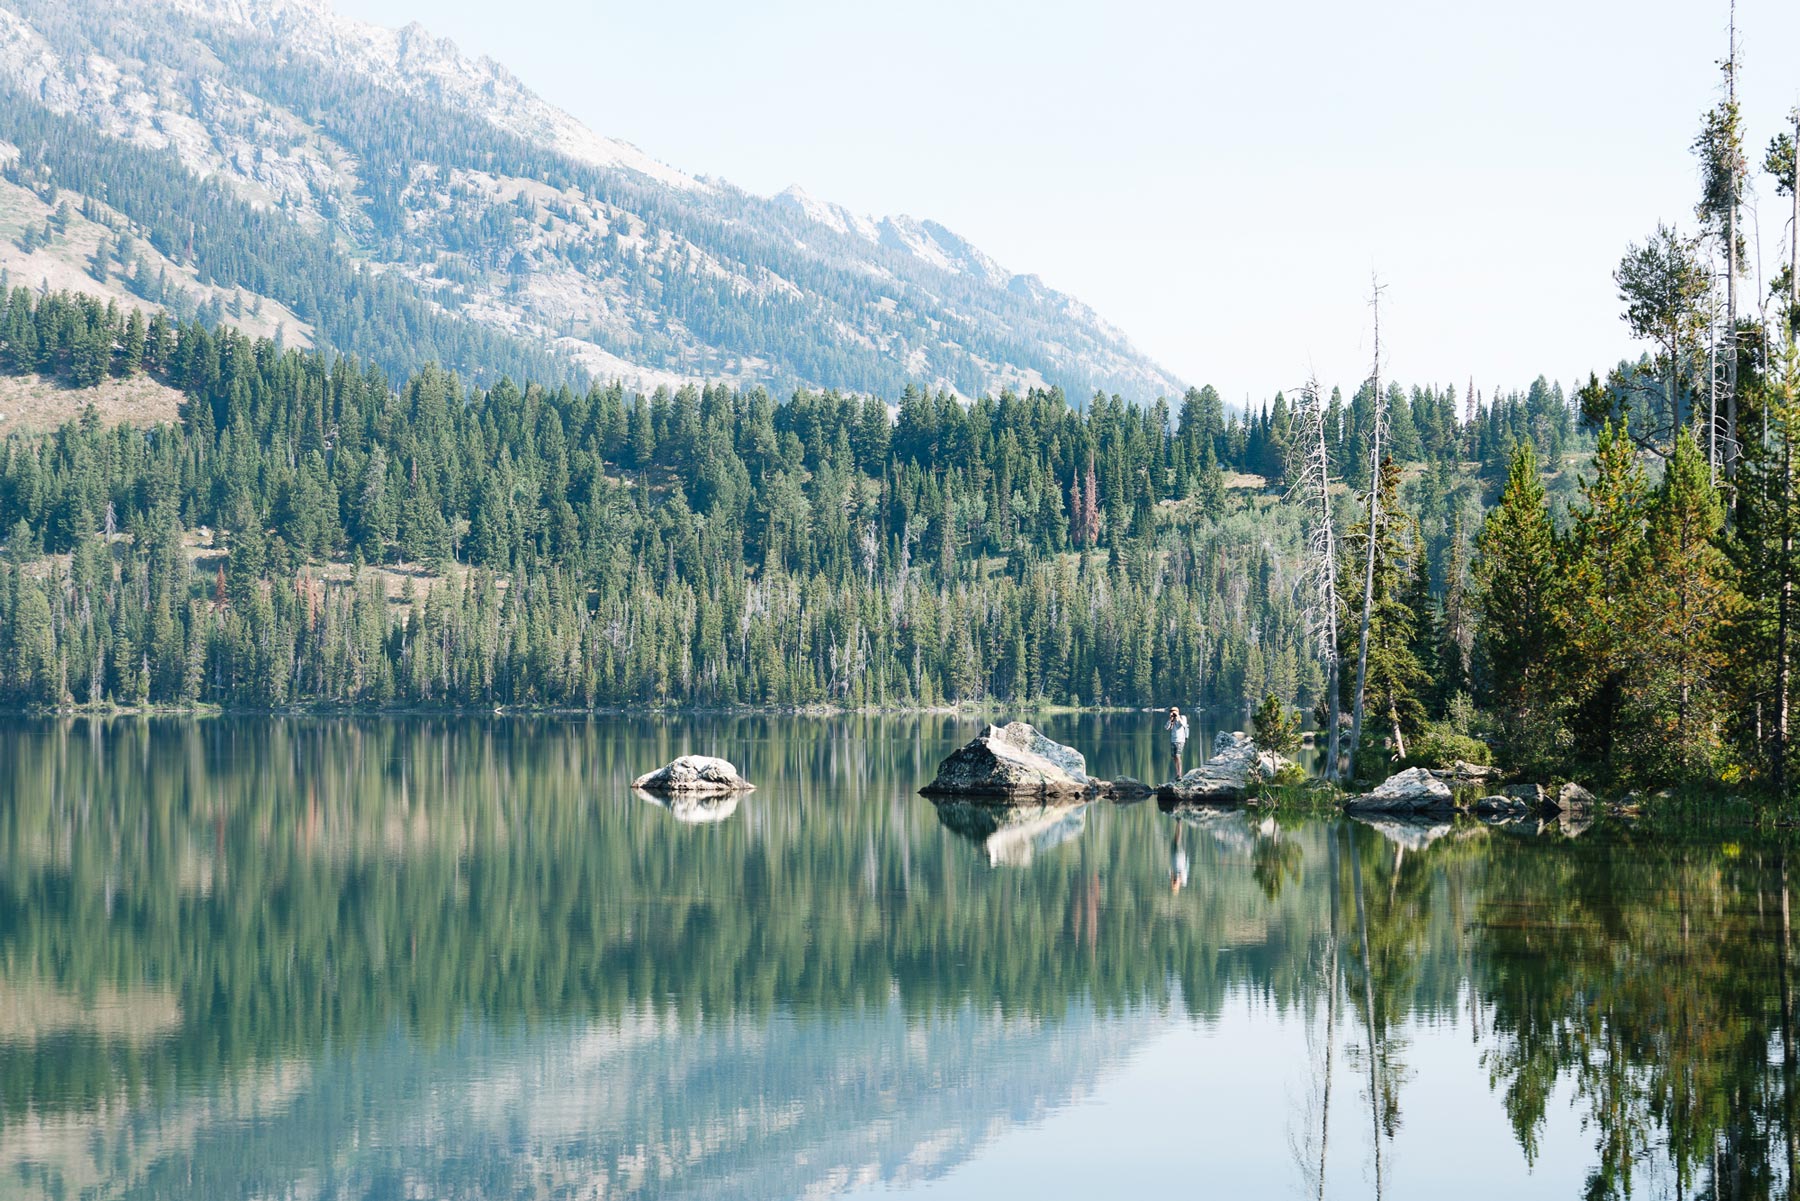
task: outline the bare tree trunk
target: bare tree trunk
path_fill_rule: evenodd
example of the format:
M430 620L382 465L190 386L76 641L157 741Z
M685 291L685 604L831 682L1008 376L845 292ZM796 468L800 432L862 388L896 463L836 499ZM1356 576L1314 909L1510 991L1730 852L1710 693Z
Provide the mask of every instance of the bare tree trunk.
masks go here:
M1340 759L1340 647L1337 557L1331 495L1331 456L1319 386L1317 379L1310 379L1302 391L1299 430L1291 448L1290 478L1314 524L1308 535L1309 573L1314 577L1318 612L1314 624L1327 672L1327 712L1325 779L1337 778Z
M1729 206L1727 216L1727 328L1723 351L1727 357L1726 370L1727 389L1726 396L1724 463L1726 479L1735 477L1739 455L1737 421L1738 397L1737 306L1739 188L1739 166L1734 157L1729 164ZM1730 49L1727 71L1728 102L1735 121L1736 71L1735 0L1731 6Z
M1715 487L1718 481L1719 461L1719 424L1718 409L1719 389L1718 330L1716 290L1716 271L1711 276L1713 283L1709 288L1707 306L1709 323L1708 332L1708 386L1709 408L1708 436L1709 482Z
M1359 660L1353 702L1351 741L1348 753L1350 779L1355 779L1364 717L1369 635L1372 615L1376 561L1381 517L1380 498L1382 467L1381 441L1385 422L1385 404L1381 389L1379 299L1382 289L1377 282L1373 285L1372 306L1374 313L1374 367L1371 379L1373 410L1373 427L1371 457L1371 474L1368 509L1368 542L1359 646Z

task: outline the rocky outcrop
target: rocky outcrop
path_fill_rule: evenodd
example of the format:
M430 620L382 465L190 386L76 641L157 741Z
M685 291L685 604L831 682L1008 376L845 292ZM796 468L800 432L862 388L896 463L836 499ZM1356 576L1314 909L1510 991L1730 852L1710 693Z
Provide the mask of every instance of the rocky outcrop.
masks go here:
M1344 806L1346 813L1445 814L1456 810L1454 795L1449 785L1425 768L1411 768L1392 776L1371 792L1348 800Z
M733 764L721 758L697 755L685 755L658 769L637 778L633 783L633 788L652 794L717 794L747 792L755 787L742 778Z
M936 778L921 791L926 796L998 797L1045 796L1079 797L1092 792L1096 784L1086 774L1085 758L1076 750L1050 740L1026 722L1013 722L1001 727L989 726L985 732L941 761Z
M1251 786L1273 778L1293 762L1281 756L1259 750L1251 739L1241 732L1221 732L1215 740L1212 759L1157 789L1158 800L1166 803L1229 805L1243 803L1248 797Z

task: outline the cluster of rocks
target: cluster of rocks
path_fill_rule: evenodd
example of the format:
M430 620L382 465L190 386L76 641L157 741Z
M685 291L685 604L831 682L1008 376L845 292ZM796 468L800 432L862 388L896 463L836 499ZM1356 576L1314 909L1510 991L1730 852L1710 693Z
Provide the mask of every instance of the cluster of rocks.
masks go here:
M1450 769L1435 771L1416 767L1396 774L1369 793L1347 800L1344 807L1347 813L1441 816L1467 812L1483 819L1501 821L1540 816L1586 819L1591 816L1596 798L1579 784L1567 783L1553 793L1538 784L1516 785L1468 800L1466 785L1489 782L1500 774L1498 770L1459 762ZM1466 786L1461 794L1453 784Z
M921 793L936 799L1035 801L1040 804L1070 804L1097 797L1131 801L1149 795L1152 789L1135 779L1097 780L1088 775L1084 757L1077 750L1052 741L1027 723L1017 722L991 727L943 760L934 779ZM1412 768L1399 772L1369 792L1344 801L1344 812L1370 820L1433 821L1467 813L1494 823L1539 816L1554 819L1567 830L1584 828L1592 813L1596 798L1579 784L1565 784L1553 792L1535 784L1495 788L1502 770L1460 760L1443 769ZM1217 736L1210 759L1153 791L1164 806L1234 806L1244 804L1259 785L1276 779L1295 766L1291 760L1262 750L1243 732L1225 732Z
M1244 803L1255 784L1276 778L1293 761L1258 749L1243 732L1221 733L1215 741L1213 756L1207 762L1156 789L1128 776L1109 781L1089 777L1082 754L1048 738L1027 723L1015 721L1004 726L992 726L942 761L935 779L921 791L929 797L1014 798L1100 797L1123 801L1141 799L1154 793L1160 801L1178 804L1236 805Z

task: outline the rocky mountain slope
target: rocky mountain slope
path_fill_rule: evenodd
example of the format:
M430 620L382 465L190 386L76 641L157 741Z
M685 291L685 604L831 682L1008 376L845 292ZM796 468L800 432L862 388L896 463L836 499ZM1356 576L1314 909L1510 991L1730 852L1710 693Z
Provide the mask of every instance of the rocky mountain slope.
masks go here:
M942 225L903 217L872 219L791 189L770 199L671 168L632 145L596 134L537 96L496 62L470 58L417 25L394 31L342 17L320 0L0 0L0 263L15 284L66 286L84 274L94 287L366 356L394 371L433 357L473 375L582 373L644 385L698 379L895 393L909 382L971 394L1044 383L1146 399L1178 392L1181 385L1084 304L1000 265Z

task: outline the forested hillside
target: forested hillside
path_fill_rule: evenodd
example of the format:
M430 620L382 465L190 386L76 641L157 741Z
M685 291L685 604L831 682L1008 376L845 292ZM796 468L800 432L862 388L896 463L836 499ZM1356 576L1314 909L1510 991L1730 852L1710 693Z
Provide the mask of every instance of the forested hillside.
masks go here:
M794 190L770 199L672 169L632 146L596 135L540 99L494 62L472 59L415 25L398 32L345 19L318 0L6 0L0 11L0 261L28 286L80 287L79 273L208 324L251 325L246 306L291 317L288 335L374 362L397 379L435 361L471 380L624 381L629 387L717 380L775 390L826 386L896 395L908 381L969 395L1060 383L1084 395L1099 387L1144 402L1182 387L1088 307L1028 275L1009 272L940 224L900 217L867 220ZM65 211L79 212L104 229L98 246L69 247Z
M511 705L926 704L994 698L1016 703L1254 703L1270 692L1311 705L1325 688L1301 573L1301 511L1280 498L1293 416L1283 396L1247 420L1227 413L1211 389L1190 391L1176 411L1098 396L1080 413L1055 389L964 403L908 388L892 411L881 399L802 391L785 400L722 386L634 394L615 388L474 387L434 367L395 385L374 368L67 296L14 290L0 316L0 364L81 385L110 374L152 373L188 396L180 426L143 429L75 420L48 437L0 443L0 529L9 531L0 579L0 700L9 705L128 703ZM1420 463L1403 489L1420 519L1405 545L1438 592L1465 559L1485 480L1503 468L1507 448L1536 432L1551 459L1574 440L1565 398L1543 382L1468 412L1452 391L1390 389L1396 436ZM1353 482L1367 456L1371 394L1329 405L1340 470ZM1445 637L1465 647L1470 631L1458 624Z

